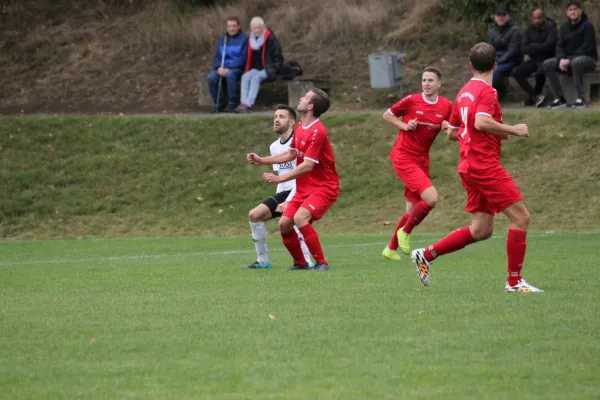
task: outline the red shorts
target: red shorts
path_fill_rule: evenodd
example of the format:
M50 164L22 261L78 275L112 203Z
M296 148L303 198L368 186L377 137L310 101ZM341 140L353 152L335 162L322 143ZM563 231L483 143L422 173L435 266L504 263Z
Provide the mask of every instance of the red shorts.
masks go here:
M337 199L338 195L318 191L305 195L295 194L290 202L286 206L282 215L292 219L293 220L296 213L300 207L307 209L312 214L312 221L316 221L322 218L328 210L335 202Z
M422 192L431 187L434 187L429 177L429 163L424 163L421 165L413 161L397 160L392 160L394 169L398 177L405 184L405 197L407 202L414 203L421 201L421 196Z
M460 173L461 181L467 192L467 201L465 209L468 213L481 212L494 215L502 211L512 204L522 199L522 196L513 179L503 168L500 168L489 175L484 177L478 176L474 176L468 173Z

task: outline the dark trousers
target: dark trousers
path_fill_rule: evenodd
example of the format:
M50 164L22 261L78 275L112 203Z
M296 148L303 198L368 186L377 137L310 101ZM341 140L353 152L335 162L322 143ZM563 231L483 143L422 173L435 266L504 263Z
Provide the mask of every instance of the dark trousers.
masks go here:
M496 68L493 73L492 81L492 85L496 90L497 88L498 83L502 77L506 77L510 76L515 64L513 62L510 62L506 63L498 64Z
M538 95L542 94L545 82L546 82L546 74L542 61L527 60L515 68L512 73L512 76L520 86L526 93L530 99L534 99ZM535 73L535 88L533 88L528 81L528 78Z
M231 69L227 75L222 79L215 70L208 74L207 79L209 90L213 100L213 104L217 103L219 80L223 79L220 95L218 107L221 108L225 107L227 98L229 104L235 106L239 105L240 92L237 86L243 72L242 69Z
M560 60L557 58L552 58L545 61L543 65L549 80L555 98L564 97L562 88L559 79L559 74L571 74L577 94L577 98L584 99L583 77L585 73L593 72L596 68L596 60L588 56L579 56L571 59L570 65L567 71L565 72L559 70L559 64Z

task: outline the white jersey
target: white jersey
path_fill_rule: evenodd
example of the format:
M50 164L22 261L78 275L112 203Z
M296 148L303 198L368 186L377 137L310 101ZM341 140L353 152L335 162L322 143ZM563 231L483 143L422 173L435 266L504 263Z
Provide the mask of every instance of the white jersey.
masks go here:
M282 143L279 139L273 142L270 146L270 151L272 156L273 156L288 152L293 135L293 133L286 141ZM290 201L295 192L296 186L295 180L292 180L284 182L278 184L276 194L284 191L291 191L286 201ZM273 164L273 170L278 172L279 176L283 175L293 170L296 166L296 159L289 162L280 164Z

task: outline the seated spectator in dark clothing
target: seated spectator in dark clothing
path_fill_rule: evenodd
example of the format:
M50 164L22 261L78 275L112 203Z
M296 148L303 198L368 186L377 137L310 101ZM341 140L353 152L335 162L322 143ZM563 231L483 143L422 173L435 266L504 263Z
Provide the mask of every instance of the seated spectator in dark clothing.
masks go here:
M577 95L573 108L586 108L584 96L583 79L585 73L593 72L596 68L596 64L598 59L595 28L581 8L580 1L568 1L566 14L568 18L561 26L557 46L556 57L544 61L544 67L552 88L555 99L549 107L554 109L567 107L567 102L563 94L559 79L559 73L571 74L573 79Z
M213 71L207 77L207 81L216 111L218 112L222 111L233 112L239 103L239 91L237 85L242 75L245 62L248 37L241 29L240 23L238 17L232 17L227 20L227 33L218 39L218 45L213 62Z
M521 45L521 34L512 20L506 7L498 7L494 18L496 25L488 33L488 43L492 45L496 49L497 55L497 65L494 71L492 81L492 86L496 88L501 77L509 77L514 67L520 64L523 60Z
M522 37L523 41L523 54L529 56L529 59L518 66L513 71L512 76L526 93L524 104L527 106L534 105L537 107L543 106L545 98L543 94L543 90L546 79L546 74L543 65L544 61L555 56L556 46L558 34L556 23L552 20L545 17L545 12L541 9L535 9L532 13L531 24L527 29ZM527 79L535 72L535 88L532 88Z
M246 113L250 112L255 103L262 81L276 80L279 71L284 62L280 43L271 30L267 29L263 19L259 17L254 17L251 22L251 31L248 41L248 47L245 72L242 76L241 91L241 104L237 107L236 112L241 113Z

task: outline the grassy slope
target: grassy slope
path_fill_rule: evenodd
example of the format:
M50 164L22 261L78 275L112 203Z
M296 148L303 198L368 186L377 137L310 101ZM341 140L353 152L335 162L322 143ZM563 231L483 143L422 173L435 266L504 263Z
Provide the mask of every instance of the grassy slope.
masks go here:
M0 182L0 216L3 236L33 238L132 235L220 235L245 234L247 230L247 212L259 201L272 194L276 187L261 182L261 172L269 168L248 166L244 160L247 150L265 154L274 138L269 117L219 119L166 118L56 118L47 118L9 118L1 120L0 139L2 158ZM596 132L600 117L597 113L562 113L529 112L521 114L507 113L508 122L523 121L531 125L532 137L505 142L503 162L522 190L533 215L533 229L595 229L600 223L600 166L597 161L600 150L600 138ZM376 233L389 231L386 221L394 222L403 207L402 186L393 173L388 157L396 132L374 115L336 115L323 118L334 144L342 186L340 199L319 226L324 233ZM465 195L455 170L457 155L456 145L440 137L432 150L432 178L442 196L439 205L418 230L442 232L467 223L470 217L463 211ZM499 226L507 222L501 216Z
M326 237L323 244L333 269L325 273L284 272L290 258L274 236L270 240L273 271L242 271L238 267L256 256L250 239L170 239L0 243L0 321L0 390L6 399L123 399L467 399L597 399L600 394L599 332L600 326L597 282L589 278L597 273L595 254L599 235L530 235L525 277L546 291L535 295L504 295L504 240L490 240L438 260L432 270L432 286L424 290L406 257L401 263L384 262L378 257L386 237ZM577 254L577 267L565 272L565 265L572 264L572 254ZM413 243L423 245L430 241L420 236Z

